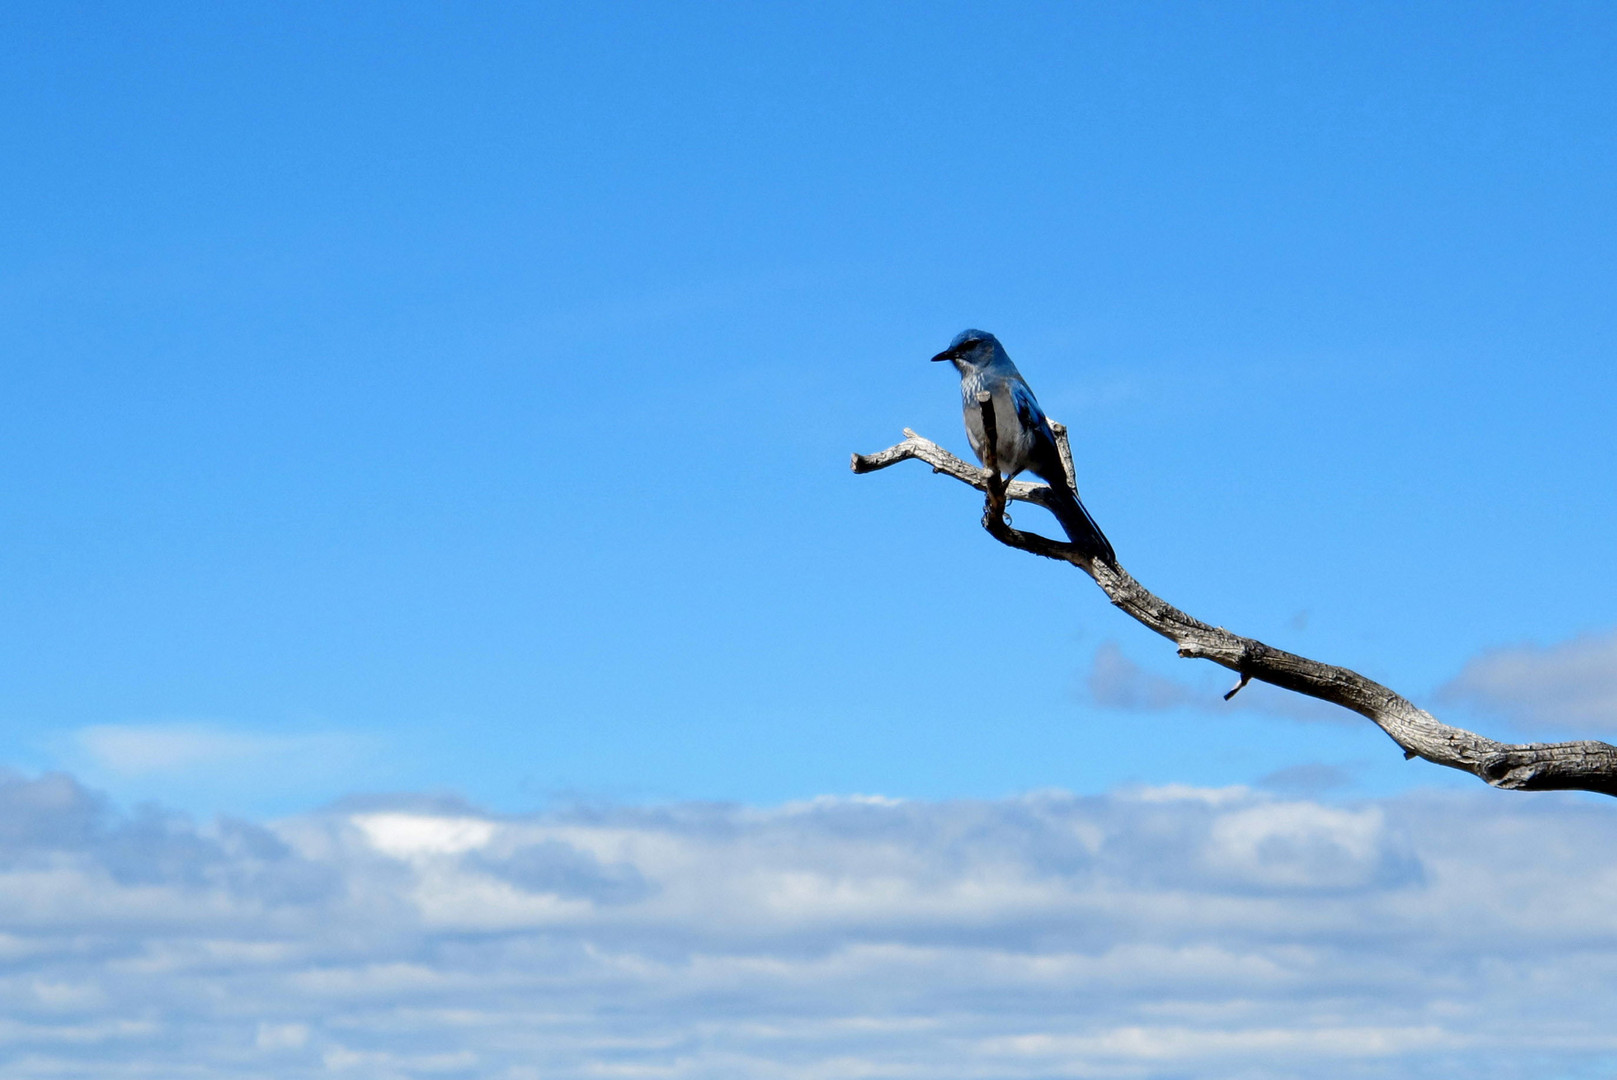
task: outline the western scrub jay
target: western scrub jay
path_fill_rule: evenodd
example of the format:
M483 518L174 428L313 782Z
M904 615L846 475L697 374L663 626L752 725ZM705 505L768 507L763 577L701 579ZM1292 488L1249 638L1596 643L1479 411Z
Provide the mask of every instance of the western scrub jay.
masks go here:
M977 395L980 390L990 393L998 435L996 453L998 467L1008 480L1027 469L1048 483L1054 497L1052 510L1071 542L1091 558L1098 558L1115 569L1117 565L1113 548L1070 486L1053 433L1038 402L996 336L980 330L968 329L957 335L946 349L931 360L951 362L960 373L964 420L971 448L982 461L985 435Z

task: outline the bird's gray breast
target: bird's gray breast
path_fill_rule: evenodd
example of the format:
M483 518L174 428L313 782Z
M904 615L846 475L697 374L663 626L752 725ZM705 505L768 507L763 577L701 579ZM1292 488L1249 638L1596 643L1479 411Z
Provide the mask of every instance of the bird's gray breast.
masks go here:
M984 461L985 433L977 393L984 389L989 389L998 437L996 447L997 464L1004 475L1013 477L1027 466L1036 433L1023 429L1008 383L1004 380L988 380L978 376L968 376L962 380L962 404L964 421L970 445L980 461Z

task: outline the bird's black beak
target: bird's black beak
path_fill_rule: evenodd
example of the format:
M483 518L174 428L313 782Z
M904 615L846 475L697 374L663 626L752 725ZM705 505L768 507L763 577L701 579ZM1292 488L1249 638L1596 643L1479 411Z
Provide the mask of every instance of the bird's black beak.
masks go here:
M951 361L957 358L959 350L955 348L951 348L936 355L931 358L931 362L946 361Z

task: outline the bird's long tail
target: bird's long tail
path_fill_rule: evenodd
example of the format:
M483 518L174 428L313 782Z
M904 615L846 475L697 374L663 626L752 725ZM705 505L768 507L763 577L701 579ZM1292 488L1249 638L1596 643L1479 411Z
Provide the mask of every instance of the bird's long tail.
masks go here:
M1050 485L1054 497L1050 508L1062 526L1070 541L1091 558L1097 558L1112 568L1117 569L1116 557L1112 546L1087 510L1076 496L1063 485Z

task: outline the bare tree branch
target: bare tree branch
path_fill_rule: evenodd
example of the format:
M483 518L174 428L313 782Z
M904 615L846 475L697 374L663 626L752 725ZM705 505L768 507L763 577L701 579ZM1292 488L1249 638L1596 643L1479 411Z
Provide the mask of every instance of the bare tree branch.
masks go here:
M993 457L997 433L992 405L980 401L988 453L987 469L973 466L906 428L904 441L872 455L852 455L853 472L867 474L913 458L986 494L983 528L1009 547L1074 565L1089 575L1114 604L1143 625L1174 642L1181 657L1209 660L1239 674L1240 681L1225 697L1233 697L1251 678L1342 706L1375 722L1409 757L1472 773L1493 787L1516 790L1584 790L1617 796L1617 746L1597 741L1515 744L1498 742L1441 722L1393 691L1349 669L1324 664L1199 621L1153 594L1124 571L1087 558L1073 545L1012 528L1004 517L1008 501L1023 501L1049 508L1049 487L1000 478ZM1052 425L1070 480L1072 467L1065 427Z

